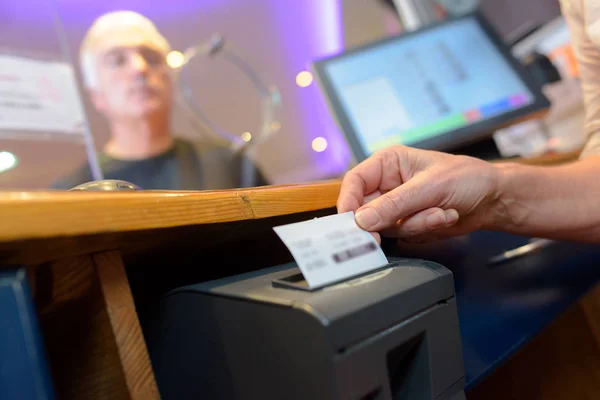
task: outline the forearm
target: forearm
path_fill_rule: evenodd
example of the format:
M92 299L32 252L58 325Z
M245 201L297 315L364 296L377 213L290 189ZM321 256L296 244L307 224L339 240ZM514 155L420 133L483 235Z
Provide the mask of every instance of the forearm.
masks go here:
M592 156L571 164L552 167L544 167L513 164L497 164L498 173L497 190L494 194L494 206L486 228L531 236L600 243L600 156Z

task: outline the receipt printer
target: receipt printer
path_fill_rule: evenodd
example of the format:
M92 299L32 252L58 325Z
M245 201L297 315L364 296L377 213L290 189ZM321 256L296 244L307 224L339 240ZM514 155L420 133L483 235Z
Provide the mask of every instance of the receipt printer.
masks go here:
M425 399L464 400L465 377L452 273L441 265L423 260L392 259L385 269L311 292L294 263L176 289L166 294L146 330L147 344L162 399L325 400Z

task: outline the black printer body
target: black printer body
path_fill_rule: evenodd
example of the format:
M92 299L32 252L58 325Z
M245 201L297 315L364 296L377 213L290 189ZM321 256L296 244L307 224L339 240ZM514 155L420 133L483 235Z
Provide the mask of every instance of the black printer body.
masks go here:
M165 296L146 330L146 338L162 399L256 399L301 400L433 399L464 400L465 377L452 273L441 265L421 260L391 259L387 267L365 276L314 291L304 290L280 284L300 273L294 263L177 289Z

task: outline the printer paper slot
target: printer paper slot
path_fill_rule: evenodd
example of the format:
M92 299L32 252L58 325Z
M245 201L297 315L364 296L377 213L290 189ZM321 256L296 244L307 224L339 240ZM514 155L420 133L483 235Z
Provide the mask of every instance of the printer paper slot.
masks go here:
M394 267L398 265L398 262L392 262L378 269L356 276L351 279L342 279L338 281L331 282L330 284L315 288L311 288L301 272L296 273L280 278L272 280L272 287L301 290L311 292L323 289L337 287L343 284L346 287L357 286L383 277L390 273Z
M302 273L296 273L291 275L277 279L273 279L272 283L274 287L293 289L308 291L311 291L315 290L310 288L308 284Z

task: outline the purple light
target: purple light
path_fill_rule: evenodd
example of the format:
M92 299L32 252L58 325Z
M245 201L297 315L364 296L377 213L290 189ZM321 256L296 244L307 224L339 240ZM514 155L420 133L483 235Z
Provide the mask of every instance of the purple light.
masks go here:
M322 54L316 56L326 56L340 53L344 50L343 35L342 9L341 0L323 0L316 3L321 7L320 18L316 15L315 17L324 34L318 38L322 46ZM316 95L322 100L318 102L323 122L326 128L322 135L328 142L328 150L321 156L330 157L329 168L323 172L331 174L338 174L345 170L351 157L346 143L341 133L333 120L320 92ZM316 91L317 87L315 83L312 88Z
M21 23L50 23L52 16L50 7L57 7L62 20L71 27L78 25L88 26L97 17L107 12L121 10L134 10L143 14L153 20L189 14L195 10L206 12L214 8L233 6L236 0L182 0L164 1L140 0L36 0L34 5L31 1L3 0L0 3L0 13L4 22L8 19Z
M312 60L343 51L343 34L341 0L321 0L315 1L295 0L271 1L273 12L273 20L277 26L276 32L281 32L279 47L275 52L287 62L287 68L291 73L290 80L295 80L296 74L307 69ZM316 175L306 178L311 179L336 176L344 172L350 159L349 149L340 131L331 116L318 85L314 83L304 89L296 87L294 97L298 97L303 117L303 136L297 146L310 146L313 139L320 136L327 140L328 146L324 153L312 152L312 160L318 171L311 171ZM296 107L288 101L285 107Z
M321 55L328 55L340 52L343 48L343 32L342 15L341 0L324 0L318 2L314 10L315 12L314 18L316 27L320 27L321 35L316 35L317 40L320 44L320 50L324 53Z

